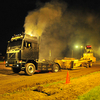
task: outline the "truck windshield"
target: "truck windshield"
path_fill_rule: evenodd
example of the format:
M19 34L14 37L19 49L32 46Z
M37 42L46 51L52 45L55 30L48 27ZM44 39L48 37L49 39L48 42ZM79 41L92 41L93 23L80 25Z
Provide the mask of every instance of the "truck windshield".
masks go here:
M22 41L23 40L20 39L16 40L10 41L10 44L9 42L8 47L10 47L19 46L17 47L21 46L22 42Z

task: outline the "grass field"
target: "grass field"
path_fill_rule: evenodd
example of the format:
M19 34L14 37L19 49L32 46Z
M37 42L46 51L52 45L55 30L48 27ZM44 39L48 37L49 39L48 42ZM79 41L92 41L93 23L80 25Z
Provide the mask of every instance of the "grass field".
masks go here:
M98 86L97 86L91 90L87 93L84 94L80 96L77 97L79 98L75 100L100 100L100 85Z
M5 61L0 61L0 63L3 63Z

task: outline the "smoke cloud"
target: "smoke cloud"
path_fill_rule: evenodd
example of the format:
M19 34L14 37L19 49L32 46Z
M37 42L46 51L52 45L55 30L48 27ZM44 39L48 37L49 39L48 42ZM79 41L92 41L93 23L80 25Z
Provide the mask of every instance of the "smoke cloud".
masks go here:
M47 3L41 8L37 10L29 12L27 17L25 19L25 24L24 25L25 29L25 33L28 34L39 36L41 36L44 31L45 31L46 27L50 26L51 25L52 25L55 20L59 20L60 16L61 18L62 13L61 9L62 10L61 6L63 6L61 4L56 2L56 3L55 5L53 1L52 3Z
M87 45L92 45L95 55L100 55L99 50L100 50L99 45L100 41L99 36L100 38L100 17L98 14L87 11L75 10L67 9L67 4L62 2L51 2L47 3L39 9L29 12L25 19L25 25L24 23L25 33L27 34L31 34L37 36L41 36L40 53L40 59L46 58L44 59L53 59L59 57L72 57L72 51L73 53L73 57L78 58L82 57L81 56L81 48L76 49L75 46L76 45L81 46L81 45L85 47ZM50 58L49 58L49 54L50 56ZM82 52L84 51L83 49ZM50 54L48 53L52 53Z

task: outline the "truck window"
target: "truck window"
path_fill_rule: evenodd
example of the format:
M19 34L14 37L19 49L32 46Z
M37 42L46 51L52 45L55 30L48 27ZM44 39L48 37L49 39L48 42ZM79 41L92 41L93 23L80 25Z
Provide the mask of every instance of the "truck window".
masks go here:
M24 47L28 48L32 48L32 46L31 42L29 42L25 41L24 43Z
M9 47L17 46L21 46L22 42L22 40L21 39L17 39L17 40L10 41L8 44Z

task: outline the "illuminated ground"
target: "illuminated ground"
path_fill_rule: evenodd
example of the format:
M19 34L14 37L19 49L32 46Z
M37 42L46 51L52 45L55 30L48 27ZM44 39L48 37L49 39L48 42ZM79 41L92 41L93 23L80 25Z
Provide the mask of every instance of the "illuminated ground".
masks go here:
M56 100L67 99L72 100L78 96L80 94L82 94L88 91L92 88L96 86L100 85L99 76L100 78L100 72L88 75L87 74L95 72L100 71L100 65L99 63L92 66L94 67L91 68L83 68L79 69L69 70L70 82L70 84L65 84L66 78L66 77L68 70L62 70L61 72L55 73L37 73L32 76L28 76L21 72L18 74L14 74L9 68L5 68L4 65L0 65L0 100L5 100L9 99L14 100L34 100L32 99L39 100L37 99L42 100L42 99L46 100L50 99L51 100L58 99ZM80 77L84 75L86 76L82 77Z

